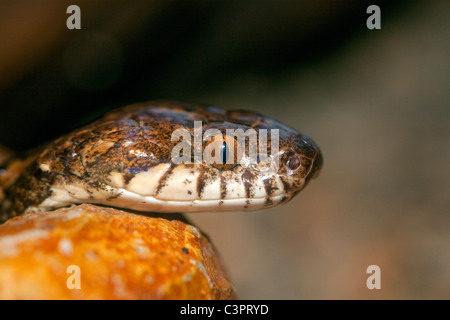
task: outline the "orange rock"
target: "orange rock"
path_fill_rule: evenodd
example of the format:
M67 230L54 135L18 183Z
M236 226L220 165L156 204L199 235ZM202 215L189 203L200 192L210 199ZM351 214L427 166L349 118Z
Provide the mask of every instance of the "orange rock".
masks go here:
M109 208L90 205L79 205L50 212L31 214L14 218L0 226L0 299L231 299L235 298L234 291L210 242L194 227L181 221L147 217Z

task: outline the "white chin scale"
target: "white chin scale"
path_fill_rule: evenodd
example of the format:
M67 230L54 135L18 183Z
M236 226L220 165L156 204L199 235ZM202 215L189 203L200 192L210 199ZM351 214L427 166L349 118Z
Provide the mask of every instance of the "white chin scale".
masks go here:
M169 164L160 164L134 176L129 182L125 183L123 176L117 172L112 172L109 178L110 185L102 189L88 189L87 185L83 183L52 186L52 195L39 205L38 210L42 211L77 203L92 203L131 209L140 211L157 212L175 212L180 213L187 212L255 210L274 206L290 198L291 194L286 193L282 182L278 175L264 176L252 180L251 197L246 197L246 190L242 177L243 170L229 171L222 171L221 177L203 181L200 196L198 191L199 169L180 165L173 168L171 174L163 179L170 166ZM271 179L272 193L268 196L264 183L264 179ZM226 190L221 190L221 179L226 182Z
M78 197L77 195L69 193L66 190L53 188L53 194L40 205L38 210L34 210L30 208L30 211L46 211L61 207L79 203L88 203L105 205L135 210L139 211L173 213L216 211L234 211L249 210L249 211L272 207L278 204L283 200L287 200L287 196L283 194L276 195L271 197L224 199L196 200L164 200L158 199L152 196L144 196L122 189L109 190L117 193L117 197L93 195L93 198Z

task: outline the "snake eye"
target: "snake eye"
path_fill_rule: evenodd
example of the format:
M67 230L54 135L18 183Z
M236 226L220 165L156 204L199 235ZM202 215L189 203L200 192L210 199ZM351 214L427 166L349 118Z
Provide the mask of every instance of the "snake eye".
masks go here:
M291 174L295 171L299 169L301 165L301 156L297 154L293 154L289 156L287 161L286 164L287 170L289 174Z
M207 136L207 140L209 140L204 147L203 156L205 163L213 166L218 169L223 170L228 170L232 169L238 165L241 157L241 149L233 137L225 135L219 133L213 136Z

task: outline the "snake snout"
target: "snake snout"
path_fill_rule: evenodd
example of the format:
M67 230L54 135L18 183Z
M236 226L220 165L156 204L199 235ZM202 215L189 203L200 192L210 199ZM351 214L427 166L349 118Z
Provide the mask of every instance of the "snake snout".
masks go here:
M286 151L287 156L284 157L285 170L284 172L289 176L302 182L302 188L306 186L310 180L318 177L323 165L323 156L320 149L309 136L299 134Z
M310 174L312 179L316 179L319 175L323 165L323 156L320 150L319 150L313 162Z
M317 146L317 145L313 144L314 149L314 153L312 158L310 158L308 165L308 170L305 176L305 186L308 184L311 179L316 179L319 175L323 166L323 155L321 151Z

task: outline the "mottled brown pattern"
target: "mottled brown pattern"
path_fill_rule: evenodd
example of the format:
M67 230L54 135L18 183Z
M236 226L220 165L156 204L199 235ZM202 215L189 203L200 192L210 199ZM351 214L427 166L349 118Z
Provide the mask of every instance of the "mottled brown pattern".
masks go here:
M322 157L319 149L310 138L278 122L253 112L243 111L225 111L216 107L198 104L164 101L153 101L120 108L109 113L84 127L58 139L44 147L41 151L34 154L26 167L14 182L7 185L0 183L0 190L5 194L0 208L3 219L29 212L42 210L39 205L53 194L55 186L61 187L73 185L82 186L86 192L92 195L90 201L95 201L95 191L110 192L109 199L120 197L119 193L112 191L111 173L118 173L126 186L136 174L147 171L154 166L164 163L171 163L170 168L160 179L155 196L165 187L166 181L176 166L172 161L172 148L180 142L171 140L173 131L180 128L187 129L194 138L194 121L202 121L202 132L212 128L219 129L224 135L226 129L267 129L269 133L267 141L267 149L270 154L271 140L270 129L279 129L279 153L280 165L275 175L281 178L284 188L283 202L289 199L309 182L311 178L317 174L322 164ZM212 166L203 160L200 166L192 166L192 170L201 170L195 185L200 200L205 187L220 178L221 198L225 200L232 190L228 190L229 179L243 183L246 193L238 196L252 199L254 192L253 181L259 177L253 171L238 164L234 166ZM272 204L270 196L277 188L274 176L263 177L267 198L267 205ZM288 172L285 165L290 155L301 155L301 166L296 172ZM236 147L245 149L245 155L249 153L248 143ZM203 148L209 143L204 141Z

